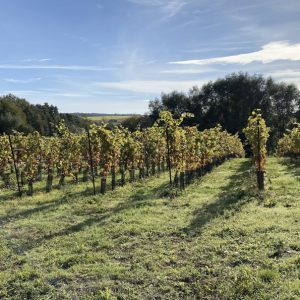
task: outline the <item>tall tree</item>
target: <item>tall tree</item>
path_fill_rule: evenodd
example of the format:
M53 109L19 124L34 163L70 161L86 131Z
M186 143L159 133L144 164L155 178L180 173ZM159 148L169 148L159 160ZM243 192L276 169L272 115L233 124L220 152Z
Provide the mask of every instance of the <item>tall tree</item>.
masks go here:
M248 73L240 72L230 74L213 82L211 81L199 88L193 87L187 95L175 91L169 94L162 94L161 99L156 99L149 104L150 116L155 122L161 110L167 110L171 112L174 117L178 117L178 113L189 112L194 114L196 117L185 121L182 125L198 125L199 130L202 130L213 127L219 124L230 133L234 133L239 132L243 140L242 128L247 127L248 117L254 109L261 109L263 117L266 121L267 126L271 128L270 135L268 142L269 149L273 150L278 140L295 119L295 117L300 116L298 109L300 102L300 92L294 84L276 83L272 77L266 78L261 75L255 74L251 76Z

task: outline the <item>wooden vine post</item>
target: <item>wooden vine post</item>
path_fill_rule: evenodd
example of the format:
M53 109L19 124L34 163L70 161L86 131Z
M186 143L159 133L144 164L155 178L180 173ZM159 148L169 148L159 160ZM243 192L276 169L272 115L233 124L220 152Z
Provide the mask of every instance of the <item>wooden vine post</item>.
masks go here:
M89 129L87 128L88 137L89 145L89 149L90 155L91 165L92 179L93 183L94 195L96 195L95 184L94 176L93 165L93 160L91 148L90 138Z
M10 135L8 135L10 146L13 160L14 164L15 171L17 182L20 199L22 197L22 193L20 187L19 181L19 177L18 174L15 160L14 153L13 149Z
M258 171L257 175L258 179L258 186L259 190L263 190L264 189L263 184L263 179L261 169L261 157L260 140L260 127L259 129L260 123L258 118L257 123L257 127L258 143Z
M170 153L169 144L169 140L168 127L167 125L166 130L167 143L168 157L168 166L169 170L170 182L170 191L172 191L172 181L171 168Z

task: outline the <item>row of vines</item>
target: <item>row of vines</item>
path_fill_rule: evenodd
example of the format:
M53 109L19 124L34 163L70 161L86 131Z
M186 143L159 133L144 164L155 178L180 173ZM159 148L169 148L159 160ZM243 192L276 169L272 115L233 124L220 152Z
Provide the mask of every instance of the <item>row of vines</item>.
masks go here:
M227 158L237 156L244 157L245 153L241 142L237 135L233 135L221 130L220 126L199 132L196 127L179 127L185 117L192 117L192 114L183 114L179 120L173 119L170 112L161 112L159 121L153 127L136 131L132 133L126 128L116 127L112 130L107 130L105 125L98 126L94 125L81 136L76 135L70 132L63 122L57 126L58 134L53 137L42 137L36 132L25 137L22 133L15 132L10 136L4 135L0 136L0 176L4 179L4 187L9 187L11 173L15 173L21 197L23 185L28 184L27 194L33 195L33 182L42 180L43 173L46 177L46 192L50 192L52 188L53 176L59 176L59 184L64 185L66 177L70 177L76 184L79 180L88 181L92 177L96 194L95 183L100 177L102 195L106 192L107 180L109 178L112 190L117 184L124 185L126 181L135 181L137 176L141 179L168 170L170 174L170 188L177 187L181 188L196 176L201 176L203 172L210 171L213 165L219 164ZM115 180L118 174L119 180Z
M284 157L291 157L296 158L299 156L300 152L300 125L299 123L295 123L296 127L294 129L290 130L289 129L289 134L284 134L283 138L280 139L278 143L277 150L277 156Z

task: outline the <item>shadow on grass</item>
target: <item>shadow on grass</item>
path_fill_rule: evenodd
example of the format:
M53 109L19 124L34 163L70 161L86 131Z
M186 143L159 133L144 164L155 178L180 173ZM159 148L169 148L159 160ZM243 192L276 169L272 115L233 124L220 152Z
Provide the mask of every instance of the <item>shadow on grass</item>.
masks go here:
M33 214L38 213L56 208L63 204L67 203L71 198L75 198L79 196L85 197L93 195L93 187L89 184L92 182L86 182L90 186L86 186L85 189L75 193L74 192L68 193L68 189L70 189L75 186L73 182L70 181L65 183L65 185L61 186L58 184L54 184L52 190L59 190L63 191L63 195L58 199L53 199L50 201L43 201L42 204L36 203L32 205L38 206L31 209L26 209L16 213L14 209L8 212L4 217L0 217L0 223L19 218L24 218L28 217ZM128 209L137 206L137 204L130 201L155 200L168 195L168 183L163 183L162 185L149 190L146 196L139 188L129 199L125 204L121 203L117 206L113 212L114 213L118 212L124 209ZM120 188L119 181L116 184L116 190L110 190L110 186L111 182L107 181L107 193L105 197L108 198L114 194L118 194L118 188ZM154 178L150 177L142 181L136 182L141 185L139 186L143 185L148 187L149 181ZM9 199L4 200L10 200L18 198L19 193L15 191L10 194ZM34 195L38 192L43 192L45 189L41 187L37 188L34 188ZM100 187L96 187L96 195L100 195ZM30 199L30 197L25 194L22 200ZM130 184L127 180L125 187L130 188ZM37 182L37 184L41 185L41 182ZM51 191L48 195L51 197ZM81 184L85 184L82 181Z
M14 174L10 174L10 179L11 183L10 187L0 189L0 200L5 201L10 201L19 198L18 188ZM76 186L76 184L70 177L66 177L64 185L60 185L59 182L60 176L54 175L53 183L52 187L52 191L59 190L68 187ZM33 196L41 193L46 194L47 174L43 174L43 177L42 181L38 180L33 183ZM101 182L101 178L99 175L95 175L96 194L100 194ZM92 185L92 178L89 174L87 181L83 181L82 175L84 174L80 173L80 177L78 179L78 184L87 184ZM28 184L23 184L25 185L20 185L23 197L28 197ZM118 172L115 181L115 187L121 187L121 174ZM108 175L107 182L107 192L111 191L112 178ZM130 184L129 179L129 174L126 174L125 179L126 185ZM90 193L86 195L93 195L93 187L89 188ZM0 187L2 181L0 176ZM148 179L153 177L149 177Z
M83 221L74 225L68 226L56 232L52 232L39 238L32 237L25 242L21 247L26 250L34 248L45 240L49 240L61 236L68 235L72 233L82 231L87 227L89 227L96 223L99 226L104 226L109 218L120 213L120 212L144 206L151 206L162 205L156 200L160 200L166 197L166 203L169 203L168 195L169 189L169 182L165 181L153 187L151 185L151 178L137 182L136 188L132 187L134 192L126 201L122 201L112 208L105 210L93 211L84 215L91 215ZM245 173L251 168L252 164L251 160L241 162L235 171L235 174L229 177L229 183L225 186L221 188L223 190L214 199L210 204L200 207L193 212L194 218L190 225L184 229L185 233L191 236L199 233L204 225L211 220L227 211L235 210L232 206L240 201L245 196L245 192L241 187L245 180L249 175ZM32 214L37 213L55 208L64 203L68 202L71 199L67 195L59 199L53 200L53 203L48 203L30 210L23 211L13 216L8 216L4 218L0 219L0 221L5 221L12 217L26 217ZM117 190L113 192L108 192L105 198L109 201L114 193L121 193ZM91 194L92 188L85 189L86 194ZM73 199L74 194L70 195ZM129 184L125 186L130 188ZM79 193L83 195L84 192Z
M59 206L69 202L71 197L73 199L74 197L91 195L93 192L93 188L91 187L86 187L85 189L80 191L81 192L71 193L69 195L67 189L64 194L58 199L53 199L50 201L43 201L43 204L35 203L34 204L37 207L30 209L25 209L17 213L15 213L15 209L8 211L6 215L2 217L0 217L0 224L4 222L11 221L15 219L22 218L26 218L36 213L38 213L49 210L59 207ZM26 197L25 201L31 197L29 196L25 196L22 200ZM67 186L68 189L72 186ZM60 188L63 189L64 187ZM51 195L50 192L49 195Z
M221 188L222 192L216 195L213 200L210 204L205 204L200 208L196 209L193 214L194 214L194 218L189 227L185 228L186 232L191 235L198 234L201 232L201 228L207 223L218 216L236 209L237 208L232 207L238 203L242 205L246 203L245 201L241 202L242 198L247 195L247 191L243 190L244 185L250 184L249 179L247 182L247 178L249 178L248 171L253 164L251 160L249 160L241 163L237 169L235 170L235 174L229 177L229 183L225 186Z
M35 248L41 244L44 240L50 240L54 238L68 235L74 233L82 231L96 223L97 223L97 226L102 226L106 225L107 220L113 216L117 216L120 212L141 207L146 205L151 206L162 205L156 200L161 199L162 195L168 194L169 184L164 182L158 186L153 187L148 189L147 194L141 196L139 189L131 197L127 198L128 200L119 203L116 207L109 209L105 210L101 209L98 211L94 211L90 213L90 218L85 219L85 221L74 224L76 225L67 226L61 230L44 235L43 237L37 238L32 237L32 238L26 240L21 246L24 251ZM25 213L36 213L41 210L52 209L60 205L60 204L46 205L40 208L36 208L30 211L26 211ZM147 186L147 179L138 183ZM110 194L117 192L118 191L115 191L107 194L108 198ZM19 213L21 215L24 213Z
M280 163L286 167L288 172L293 176L298 177L300 177L300 161L296 159L292 158L283 158L281 162Z

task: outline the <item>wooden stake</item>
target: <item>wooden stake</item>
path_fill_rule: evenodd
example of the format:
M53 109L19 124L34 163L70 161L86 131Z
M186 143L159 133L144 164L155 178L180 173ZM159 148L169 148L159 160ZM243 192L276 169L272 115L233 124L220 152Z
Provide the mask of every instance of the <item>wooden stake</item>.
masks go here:
M87 129L89 144L89 150L90 154L91 166L92 178L94 191L94 195L96 195L95 184L94 178L93 165L93 161L91 148L90 139L89 129Z
M17 169L15 160L14 153L11 141L10 135L8 135L9 139L10 146L11 148L12 156L14 164L15 171L18 187L20 199L22 197L22 193L20 187Z
M170 182L170 190L172 190L172 180L171 169L170 154L169 145L169 141L168 126L166 129L167 142L168 156L168 166L169 170Z
M259 190L262 190L262 186L261 165L261 160L260 143L260 139L259 120L257 120L258 136L258 165L259 163L258 170L259 168L258 175L258 184Z

